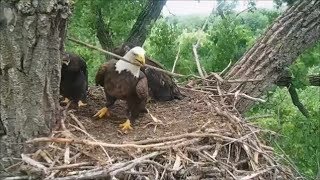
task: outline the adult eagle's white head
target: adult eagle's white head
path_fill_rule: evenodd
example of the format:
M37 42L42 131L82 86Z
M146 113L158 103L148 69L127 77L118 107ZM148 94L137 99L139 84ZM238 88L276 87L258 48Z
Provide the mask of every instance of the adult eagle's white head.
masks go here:
M145 65L145 50L142 48L138 46L136 46L127 52L123 57L134 64L129 63L120 59L116 64L115 66L117 71L120 73L124 70L126 70L132 73L135 77L139 77L140 71L140 67Z

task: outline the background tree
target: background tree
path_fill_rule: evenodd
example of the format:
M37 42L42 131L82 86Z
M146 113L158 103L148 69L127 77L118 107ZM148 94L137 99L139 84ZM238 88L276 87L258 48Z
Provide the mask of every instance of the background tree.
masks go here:
M286 11L268 30L265 34L235 65L227 74L225 78L230 79L245 79L249 78L251 79L262 78L262 81L249 83L242 86L235 85L230 88L231 90L238 86L237 89L241 89L243 93L245 93L255 97L259 96L274 84L281 75L284 69L293 63L298 57L302 53L308 48L314 45L320 39L320 20L318 17L320 13L318 10L320 7L320 1L299 1ZM240 112L243 112L253 105L252 101L242 100L238 102L237 107Z
M0 163L7 166L9 162L15 162L8 158L3 157L14 157L19 156L27 147L23 142L28 139L33 137L50 133L52 126L56 121L59 116L58 106L60 73L60 53L63 47L60 41L64 41L65 29L65 23L69 15L69 1L61 0L56 1L52 0L44 1L0 1L0 75L0 108L1 120L5 130L5 135L0 137Z
M149 0L147 4L143 10L142 10L137 19L134 25L131 30L127 39L125 42L127 44L132 44L136 46L142 46L148 35L152 27L152 24L156 21L159 16L164 5L166 4L167 0Z

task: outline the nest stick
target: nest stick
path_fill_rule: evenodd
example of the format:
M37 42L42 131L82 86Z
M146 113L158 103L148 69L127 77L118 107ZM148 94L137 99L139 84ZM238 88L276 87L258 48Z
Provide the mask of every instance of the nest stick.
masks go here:
M70 123L71 126L78 130L82 132L86 135L91 139L96 142L98 142L95 138L86 131L80 128L78 128L78 127L71 124ZM109 162L110 162L111 164L112 160L105 148L101 145L99 145L104 153L105 153L107 157Z

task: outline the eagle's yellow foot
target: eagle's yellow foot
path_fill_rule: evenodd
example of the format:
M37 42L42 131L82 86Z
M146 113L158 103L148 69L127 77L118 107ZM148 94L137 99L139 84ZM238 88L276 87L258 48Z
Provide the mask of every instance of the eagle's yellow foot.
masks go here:
M109 116L110 114L107 107L105 107L101 109L92 117L97 117L101 118L105 116Z
M129 119L127 119L125 123L119 125L119 127L120 127L122 132L124 133L128 133L129 130L133 130L132 126L131 128L131 123Z
M84 103L80 100L79 102L78 100L78 107L82 107L87 105L88 104Z
M62 101L61 102L61 103L66 104L67 104L71 101L67 98L66 98Z

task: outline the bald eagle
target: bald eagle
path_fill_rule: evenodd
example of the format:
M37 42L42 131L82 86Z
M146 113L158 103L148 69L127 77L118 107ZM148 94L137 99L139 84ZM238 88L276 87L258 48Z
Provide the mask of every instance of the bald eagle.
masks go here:
M66 52L64 52L62 56L61 78L60 87L60 95L64 97L64 100L60 103L67 103L71 100L76 101L74 102L78 103L78 107L84 106L86 105L83 101L87 100L86 99L88 87L88 75L86 61L85 63L84 59L72 53Z
M149 91L149 96L153 99L157 101L170 101L176 99L181 99L186 96L184 95L183 95L180 91L173 78L169 75L151 68L147 67L141 67L141 71L146 75L148 81ZM135 45L128 43L124 43L113 50L114 53L118 55L122 56L131 49ZM161 69L164 69L160 63L159 63L147 56L145 56L145 60L146 64L154 66Z
M127 103L127 119L124 123L119 125L125 133L132 129L131 122L134 122L141 112L147 112L146 108L145 108L148 96L148 84L147 79L145 75L140 69L145 63L145 50L142 48L137 46L128 51L124 56L124 58L135 64L135 65L122 60L118 60L112 59L102 65L97 72L95 80L97 85L103 86L106 98L106 105L93 116L101 118L110 114L108 108L114 104L117 99L125 100Z

